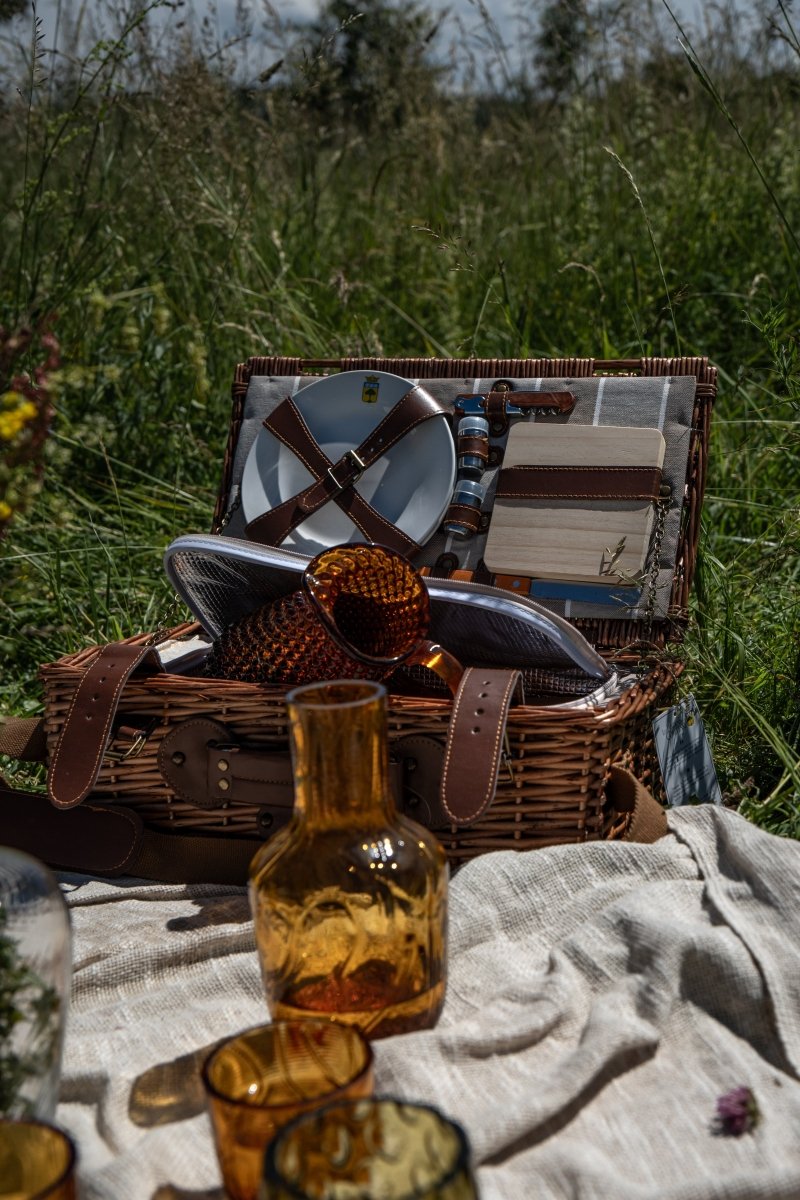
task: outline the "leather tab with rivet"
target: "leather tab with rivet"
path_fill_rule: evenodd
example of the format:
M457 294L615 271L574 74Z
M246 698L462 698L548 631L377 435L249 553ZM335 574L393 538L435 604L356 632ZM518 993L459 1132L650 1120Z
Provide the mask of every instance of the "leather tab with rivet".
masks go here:
M133 643L113 643L104 647L86 670L77 687L50 764L48 776L48 793L53 804L60 809L69 809L81 803L93 788L109 741L120 696L130 675L139 668L145 667L151 672L162 672L164 668L153 646Z
M270 831L279 828L291 814L294 798L292 766L288 750L272 749L238 741L225 725L209 717L189 718L175 726L163 740L158 751L159 769L164 779L177 796L202 809L216 809L233 804L255 805L271 813Z
M454 825L469 825L484 813L494 798L502 756L507 714L513 699L521 694L521 673L517 670L476 667L465 671L455 699L450 723L441 784L441 802L448 817Z
M441 803L440 785L445 751L444 744L436 738L423 734L415 735L411 734L395 740L390 744L390 775L397 804L404 814L433 831L448 826L450 820Z

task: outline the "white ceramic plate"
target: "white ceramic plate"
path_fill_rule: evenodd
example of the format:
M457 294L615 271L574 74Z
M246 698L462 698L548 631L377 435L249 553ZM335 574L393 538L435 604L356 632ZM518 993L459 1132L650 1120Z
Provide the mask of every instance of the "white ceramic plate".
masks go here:
M416 426L365 472L354 487L381 515L421 545L426 542L439 526L451 499L456 475L455 445L445 415L431 418ZM317 442L331 461L336 462L347 451L355 448L413 386L413 382L386 372L351 371L329 376L297 391L293 400ZM314 478L297 456L263 427L251 447L243 470L241 500L247 523L308 487ZM364 539L364 535L332 500L301 524L280 545L311 557L329 546ZM363 399L374 394L377 379L377 400Z

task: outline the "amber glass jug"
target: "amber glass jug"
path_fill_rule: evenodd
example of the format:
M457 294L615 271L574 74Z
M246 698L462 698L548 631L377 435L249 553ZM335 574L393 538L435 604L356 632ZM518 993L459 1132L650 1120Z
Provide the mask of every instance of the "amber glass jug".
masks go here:
M296 689L287 696L295 787L293 819L257 852L250 869L250 896L264 986L271 1015L275 1019L327 1015L358 1026L371 1039L434 1025L445 998L448 863L434 834L397 813L389 787L385 689L380 683L351 680L311 684Z

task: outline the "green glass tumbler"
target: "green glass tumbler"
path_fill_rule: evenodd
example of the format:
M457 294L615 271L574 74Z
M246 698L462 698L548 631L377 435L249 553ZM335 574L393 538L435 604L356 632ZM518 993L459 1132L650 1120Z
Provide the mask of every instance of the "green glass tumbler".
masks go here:
M332 1104L287 1124L267 1147L259 1200L472 1200L478 1200L477 1185L470 1164L470 1149L464 1129L433 1107L390 1097L375 1098Z

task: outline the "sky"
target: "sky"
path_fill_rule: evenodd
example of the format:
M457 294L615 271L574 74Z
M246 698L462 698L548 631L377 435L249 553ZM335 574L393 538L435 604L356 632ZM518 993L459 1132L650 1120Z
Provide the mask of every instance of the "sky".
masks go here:
M515 31L514 14L534 11L542 6L543 0L536 4L519 0L485 0L485 4L506 43L513 46ZM237 0L186 0L184 13L191 11L197 19L206 12L215 11L219 34L222 38L234 28ZM477 0L421 0L421 5L434 13L445 11L470 23L481 22ZM298 20L314 18L319 8L319 0L272 0L272 6L281 18ZM56 23L55 18L60 0L36 0L37 13L42 17L46 44L51 47ZM700 0L670 0L670 5L681 20L693 24L700 22L703 6ZM90 11L99 9L98 0L61 0L61 10L74 16L84 3ZM738 8L748 8L747 0L737 0ZM252 7L258 8L258 0L252 0Z
M540 12L547 0L416 0L432 13L447 13L448 22L438 43L441 48L456 46L454 61L457 73L459 56L466 62L469 56L461 54L461 45L456 35L456 22L460 20L473 49L479 46L485 27L481 6L489 11L508 54L508 63L512 69L525 61L530 62L529 36L526 40L522 34L530 29L530 23L520 25L519 18ZM213 14L218 42L223 45L235 30L237 0L184 0L184 5L178 14L163 10L156 20L176 22L189 16L198 22L206 14ZM256 11L263 5L272 8L280 20L288 22L314 18L319 9L321 0L247 0L249 7ZM94 19L108 6L133 8L134 0L60 0L60 10L67 20L74 19L82 9ZM668 0L670 7L691 35L702 30L704 22L703 12L709 8L699 0ZM53 49L57 26L56 15L59 9L59 0L36 0L36 10L43 23L43 41L45 49ZM677 33L661 0L648 0L658 15L666 37L675 41ZM280 54L272 44L256 54L265 60L256 71L252 58L247 62L242 75L257 74ZM27 43L30 27L30 16L15 20L12 30L2 29L5 37L10 33ZM727 0L739 13L753 12L752 0ZM5 57L3 44L0 40L0 61Z

